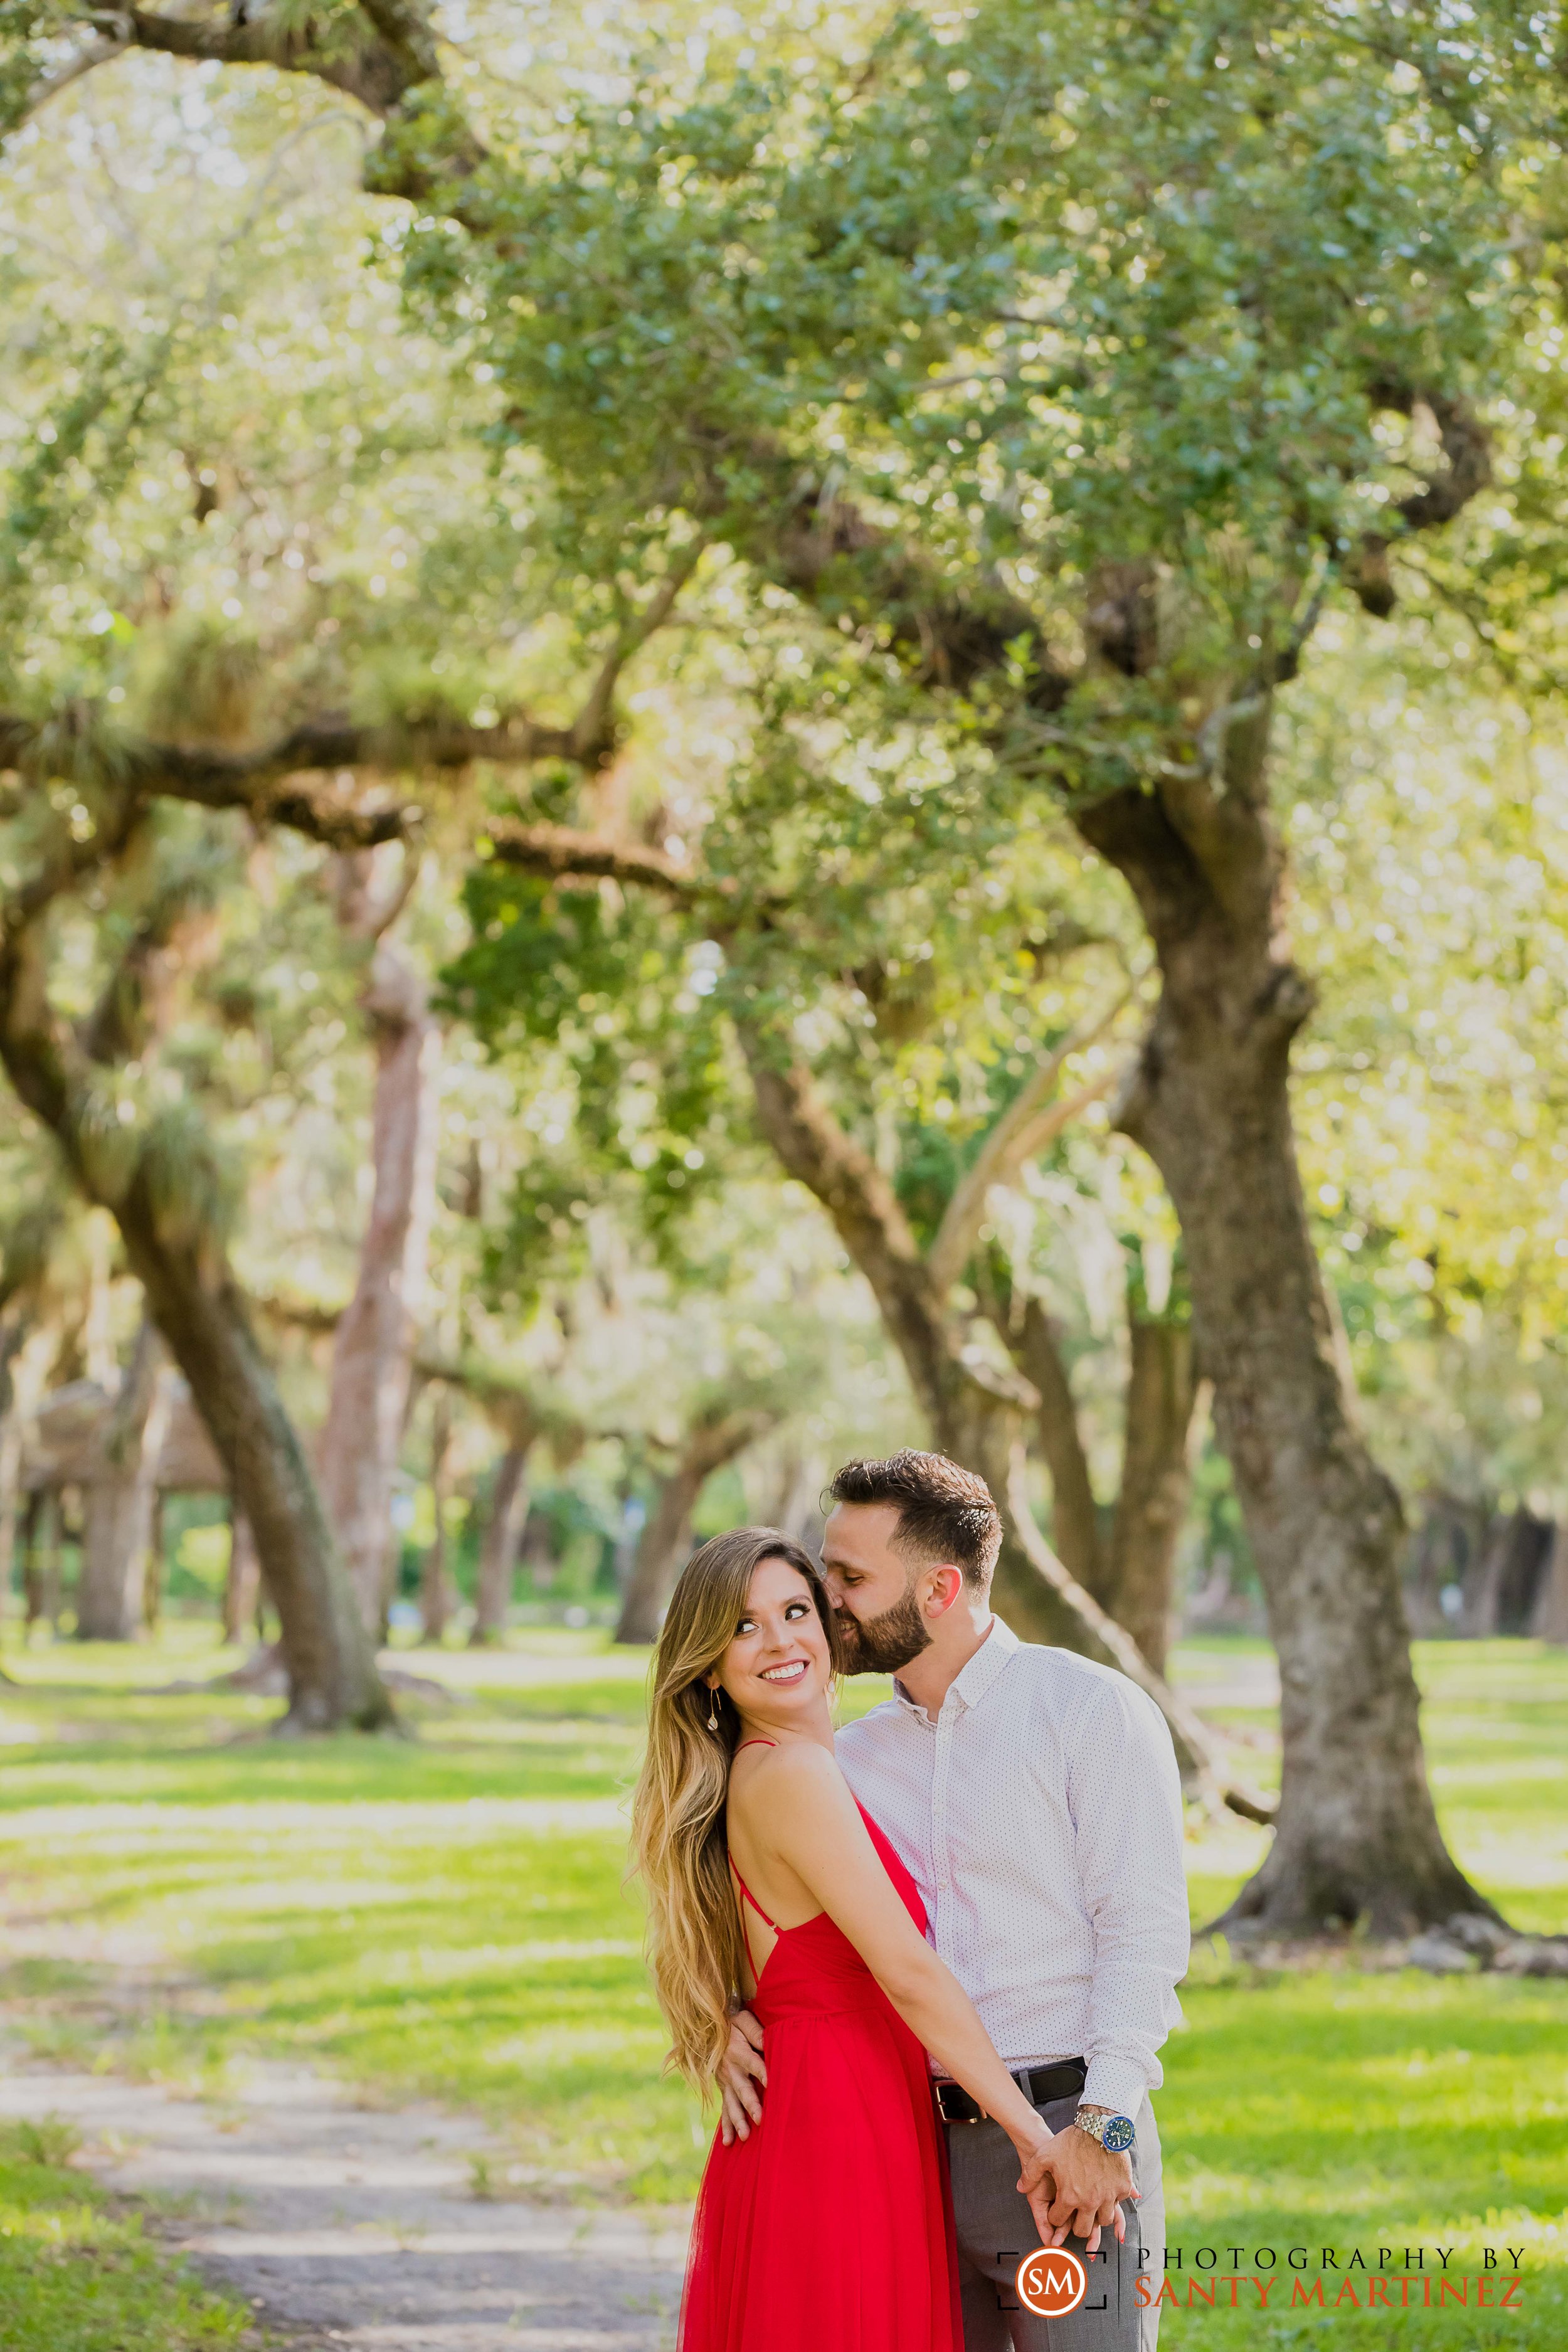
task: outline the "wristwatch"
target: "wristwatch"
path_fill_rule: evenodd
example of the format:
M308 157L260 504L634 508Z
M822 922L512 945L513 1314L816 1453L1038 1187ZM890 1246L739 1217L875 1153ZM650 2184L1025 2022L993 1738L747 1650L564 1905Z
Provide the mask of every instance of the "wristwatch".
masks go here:
M1102 2109L1079 2106L1074 2117L1076 2126L1103 2146L1110 2153L1121 2154L1131 2148L1135 2140L1135 2126L1129 2117Z

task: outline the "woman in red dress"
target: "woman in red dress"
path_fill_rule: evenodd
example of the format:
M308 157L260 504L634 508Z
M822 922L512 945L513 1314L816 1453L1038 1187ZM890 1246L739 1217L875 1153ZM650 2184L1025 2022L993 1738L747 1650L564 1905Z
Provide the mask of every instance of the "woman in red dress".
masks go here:
M727 2043L731 2006L742 1996L767 2031L765 2119L745 2140L714 2141L699 2197L682 2310L679 2352L962 2352L955 2247L927 2052L1008 2131L1047 2243L1049 2130L1001 2063L965 1994L924 1939L925 1916L917 1889L876 1823L857 1805L834 1759L830 1705L837 1657L837 1629L814 1562L776 1530L747 1528L711 1540L690 1559L674 1591L656 1657L648 1747L633 1811L638 1865L648 1894L652 1971L674 2042L669 2062L708 2094Z

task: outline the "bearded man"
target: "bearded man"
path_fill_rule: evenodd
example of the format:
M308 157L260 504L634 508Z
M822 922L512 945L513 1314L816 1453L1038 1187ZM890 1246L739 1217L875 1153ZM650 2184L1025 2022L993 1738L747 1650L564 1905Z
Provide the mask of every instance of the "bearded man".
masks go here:
M924 1900L931 1943L972 1999L998 2053L1056 2136L1054 2234L1085 2263L1088 2288L1071 2315L1040 2317L1019 2304L1015 2274L1037 2238L1008 2140L954 2083L934 2081L947 2137L960 2258L965 2352L1154 2352L1164 2237L1160 2144L1150 2095L1163 2079L1157 2052L1181 2014L1173 1988L1187 1968L1189 1939L1179 1778L1168 1727L1154 1703L1125 1676L1066 1650L1023 1643L991 1610L988 1596L1003 1534L1000 1516L985 1482L942 1455L907 1449L884 1461L852 1461L833 1479L822 1562L851 1672L892 1674L893 1696L837 1734L837 1756L852 1790L892 1841ZM726 2138L764 2126L765 2053L761 2024L741 2011L721 2074ZM1083 2243L1099 2223L1103 2235L1093 2257Z

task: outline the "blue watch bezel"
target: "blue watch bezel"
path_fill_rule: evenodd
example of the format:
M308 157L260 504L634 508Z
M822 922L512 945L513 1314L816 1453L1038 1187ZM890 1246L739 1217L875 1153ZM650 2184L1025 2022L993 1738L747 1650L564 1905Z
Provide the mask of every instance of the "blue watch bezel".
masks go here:
M1131 2118L1118 2114L1107 2119L1101 2137L1101 2145L1110 2153L1124 2153L1133 2147L1135 2140L1135 2127Z

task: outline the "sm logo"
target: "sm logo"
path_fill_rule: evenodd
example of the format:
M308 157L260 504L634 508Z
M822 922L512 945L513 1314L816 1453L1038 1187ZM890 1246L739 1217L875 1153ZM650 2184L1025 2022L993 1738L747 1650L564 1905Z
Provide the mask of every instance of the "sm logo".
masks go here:
M1078 2256L1067 2248L1040 2248L1028 2254L1019 2265L1016 2284L1020 2301L1029 2311L1044 2316L1061 2316L1076 2309L1085 2295L1087 2282L1086 2269Z

